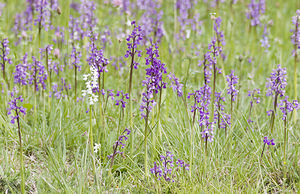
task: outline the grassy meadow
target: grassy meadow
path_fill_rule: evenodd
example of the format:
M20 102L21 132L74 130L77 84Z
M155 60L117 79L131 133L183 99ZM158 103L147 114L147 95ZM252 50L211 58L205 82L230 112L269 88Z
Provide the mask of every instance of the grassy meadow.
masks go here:
M296 193L300 192L300 120L299 105L295 100L300 100L300 50L292 42L295 25L292 21L292 17L300 23L296 16L300 6L300 0L253 1L264 3L265 9L248 18L250 0L225 1L201 0L94 0L93 10L91 0L58 0L58 6L51 0L0 0L0 62L2 66L0 77L0 193ZM272 72L279 73L278 64L286 69L275 86L267 87ZM221 107L217 105L215 92L221 92ZM10 102L20 96L24 99L14 107ZM233 69L238 82L228 83ZM292 108L287 110L283 101L287 95ZM9 50L6 54L3 42L7 37ZM155 50L154 42L160 55L148 54ZM261 90L249 96L247 91ZM133 61L140 64L135 69ZM130 45L140 37L141 41ZM250 23L256 18L257 25ZM212 40L217 42L211 48ZM286 118L282 109L287 111ZM216 28L219 17L220 25ZM135 34L130 38L135 27Z

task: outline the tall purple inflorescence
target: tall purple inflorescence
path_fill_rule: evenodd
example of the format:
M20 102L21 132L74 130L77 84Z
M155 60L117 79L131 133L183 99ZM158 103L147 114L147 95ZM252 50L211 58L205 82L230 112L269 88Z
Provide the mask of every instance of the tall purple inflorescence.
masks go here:
M1 69L3 72L3 79L6 80L6 73L5 71L6 63L11 64L12 64L12 60L8 56L10 52L10 48L8 46L9 42L7 38L5 38L1 41L0 42L0 61Z
M215 102L215 107L216 109L214 115L214 123L217 123L218 128L226 129L225 130L226 133L227 131L227 127L231 125L231 117L230 115L225 113L224 110L225 110L225 106L221 103L224 102L225 102L225 97L223 97L221 96L221 92L216 92L215 97L216 97Z
M46 69L47 73L50 78L50 82L51 80L51 76L52 72L54 72L58 74L58 73L60 69L57 64L52 61L51 56L50 58L53 48L53 46L52 45L48 45L44 48L40 48L41 61L43 59L45 59Z
M156 104L155 100L154 99L154 93L156 93L160 92L160 94L158 104L159 108L160 108L162 89L166 87L166 83L163 81L162 76L167 73L165 66L158 58L159 57L158 50L158 46L154 44L153 44L148 48L147 49L146 48L148 57L145 58L146 62L146 65L150 65L150 67L146 69L146 80L143 81L143 86L146 86L146 90L142 95L142 101L140 107L141 115L142 117L145 121L145 144L144 142L145 148L145 173L148 173L147 166L147 146L148 126L149 114L152 109Z
M72 52L70 56L71 57L71 61L70 68L74 68L74 80L75 94L75 98L77 101L77 71L81 71L81 67L80 63L81 53L80 51L76 51L78 50L74 47L73 46Z
M197 3L196 1L190 0L177 0L176 3L176 7L178 11L178 14L177 19L180 25L179 26L179 33L174 35L177 39L178 40L185 40L189 38L190 38L191 32L192 30L193 32L194 30L195 34L199 35L203 32L201 30L202 21L200 21L200 17L198 13L193 15L192 14L192 9Z
M145 49L147 50L146 54L149 56L145 58L146 62L146 65L150 65L150 67L146 69L146 79L149 81L147 81L150 85L150 89L157 93L163 88L166 88L166 84L163 80L163 74L167 74L167 70L164 63L163 63L158 59L159 55L158 47L157 44L152 44L149 48Z
M128 50L126 51L125 58L131 57L131 62L134 68L137 69L139 64L140 63L136 62L134 58L137 53L138 58L139 57L141 57L141 50L139 50L138 51L137 46L140 45L142 40L143 40L143 36L141 26L136 26L135 20L130 24L134 26L134 28L132 32L127 38L127 46Z
M251 0L251 2L248 6L248 9L246 13L247 19L251 20L251 26L256 26L260 25L260 19L261 15L265 13L266 6L265 5L265 0L258 0L258 2L255 1L257 0Z
M205 59L206 60L207 60L208 64L205 68L205 64L204 66L204 74L205 80L208 79L208 80L204 82L210 83L208 82L209 78L209 72L207 72L211 67L213 70L213 98L214 98L216 81L217 71L220 75L221 71L221 69L217 67L217 58L222 52L222 47L221 47L216 44L217 42L217 41L214 37L209 44L208 47L209 53L206 54ZM209 55L211 56L206 56ZM208 65L208 69L207 67ZM214 99L212 100L214 101Z
M141 24L143 33L146 38L148 37L149 42L160 42L164 32L163 31L163 22L161 21L163 13L163 11L159 9L161 8L161 3L157 0L145 0L144 2L139 5L141 6L139 6L141 10L145 10L139 22ZM143 40L146 41L146 39Z
M104 57L104 54L102 49L98 49L96 45L95 44L96 39L97 41L97 37L95 34L91 33L89 35L90 38L89 53L87 60L88 64L97 70L98 74L98 90L100 93L101 87L100 81L101 73L107 72L107 66L109 62L107 58ZM104 83L101 84L104 85Z
M22 59L20 63L15 67L16 69L14 73L13 72L14 78L14 83L23 85L27 85L28 83L28 71L27 73L28 65L28 61L27 59L28 55L26 52Z
M218 47L225 46L226 43L225 40L224 32L220 30L222 21L221 17L219 17L215 19L214 26L214 30L216 34L216 38L218 43ZM220 50L220 53L222 53L222 50Z
M75 41L82 40L84 36L84 32L81 27L80 24L79 20L78 18L74 18L71 14L70 16L69 25L69 29L70 41L73 47L74 47Z
M283 114L282 119L284 122L284 163L286 163L287 144L288 140L288 129L287 131L288 125L288 118L287 118L289 111L290 113L293 112L294 110L298 111L296 110L300 109L300 105L297 100L292 101L294 102L289 102L288 100L288 96L285 96L285 99L280 101L279 105L281 110Z
M213 64L217 63L216 62L214 56L212 59L211 55L211 51L207 51L204 55L203 60L200 60L198 65L199 67L203 66L204 83L205 84L209 84L211 80Z
M45 68L41 62L36 59L36 57L32 56L32 64L29 64L28 69L28 83L34 85L34 89L35 91L39 91L40 87L39 86L40 84L43 89L46 89L46 85L45 80L47 80L47 72Z
M230 75L225 76L228 78L226 79L228 84L227 95L228 93L231 97L231 100L234 101L235 101L237 95L239 91L237 90L235 85L238 84L238 80L239 80L237 76L234 75L234 70L232 70Z
M292 22L295 27L294 29L291 29L291 33L292 33L291 37L291 41L294 46L293 55L295 56L297 54L297 50L300 49L300 10L299 8L296 12L296 16L293 16L292 18Z
M34 24L37 25L38 25L39 33L40 33L42 28L43 26L45 30L48 31L50 20L50 16L51 14L49 8L49 4L48 0L38 0L34 3L35 7L35 10L37 14L37 19L34 20Z
M293 54L294 58L294 98L297 99L298 97L298 89L297 87L298 83L297 79L298 75L297 69L298 57L298 52L300 49L300 10L299 8L296 12L296 17L295 15L292 19L292 23L294 24L295 28L290 31L292 32L291 39L292 43L294 46L292 54ZM294 115L294 119L295 121L297 116L295 113Z
M192 107L191 106L191 111L193 114L193 122L192 127L194 124L197 110L199 113L199 118L198 123L202 130L202 137L207 141L213 141L214 134L213 129L212 122L210 121L210 117L209 106L211 99L211 89L208 85L204 85L204 86L199 89L201 90L197 90L193 93L189 93L187 97L189 100L192 96L194 99L194 103Z
M281 97L284 96L285 92L285 88L287 84L286 75L286 68L281 68L281 65L279 64L276 70L275 68L271 74L270 78L267 79L266 87L268 88L267 91L266 95L275 97L277 96Z
M20 43L22 39L26 39L27 37L27 35L26 31L31 30L32 30L33 16L34 16L35 8L35 4L34 0L27 0L27 4L25 9L26 10L20 13L17 13L15 17L14 26L12 30L15 33L16 39L15 45L17 45Z
M81 0L80 9L79 11L80 15L80 22L81 28L84 32L84 35L87 36L94 31L95 28L98 21L97 22L97 18L94 13L94 12L96 9L96 5L94 1L85 0Z
M61 11L59 7L58 0L50 0L49 4L49 8L47 9L50 9L50 19L49 24L52 30L54 27L53 28L53 23L52 19L53 21L53 16L55 12L59 14L60 16L61 12Z
M23 96L15 97L18 92L15 87L14 90L15 91L10 92L10 95L12 99L9 103L8 101L9 106L7 114L11 116L11 123L14 124L16 119L17 121L18 131L20 150L20 157L21 175L21 187L22 193L25 193L25 182L24 171L23 155L22 140L21 133L20 118L21 114L26 115L26 109L20 105L19 107L19 103L21 103L25 100L21 97Z
M277 109L278 97L283 97L285 93L285 88L287 84L286 76L287 72L286 73L286 68L281 68L281 66L279 63L276 70L275 68L271 74L270 78L267 78L267 80L266 87L268 88L267 91L266 95L268 96L272 96L274 98L273 109L267 111L268 115L270 115L272 114L271 120L271 124L270 129L271 127L271 132L273 132L274 123L275 119L276 109Z
M226 80L228 85L227 94L229 94L231 99L231 115L232 117L233 103L235 100L239 91L237 90L235 85L238 84L238 80L239 80L237 76L234 75L234 69L233 71L232 69L231 74L230 74L226 76L227 78Z
M211 88L207 85L203 85L198 92L198 102L199 118L198 122L201 129L202 127L202 138L204 138L206 142L206 147L207 145L207 141L212 142L214 137L213 124L210 120L209 103L210 105L211 99Z
M127 37L126 42L127 40L127 49L126 53L124 57L127 58L131 57L130 67L130 71L128 87L128 92L130 100L130 107L131 107L131 93L132 88L133 72L133 68L137 69L139 63L135 61L135 56L137 53L137 57L141 57L141 52L142 51L138 50L137 45L140 45L143 38L141 27L136 25L135 21L132 21L131 24L133 26L133 30L131 34ZM146 92L144 93L143 94L143 101L140 109L142 112L145 108L148 115L149 108L150 98L152 98L152 91L148 89L148 85L150 83L145 83L147 86ZM131 125L130 126L132 130L132 108L131 108L130 109L130 121ZM142 118L146 115L142 114ZM145 154L145 158L146 156L148 154ZM147 120L146 118L146 122L147 124ZM145 168L147 168L146 165ZM146 170L145 171L147 174Z
M90 41L89 50L89 54L87 60L87 61L90 66L92 66L98 70L99 77L101 72L107 72L106 66L108 65L109 61L104 56L103 50L102 49L98 49L96 45L95 46L95 42L97 39L97 35L96 35L92 33L90 35L89 33Z
M82 56L80 51L78 51L74 46L73 48L70 56L71 58L70 69L77 68L78 71L81 71L80 59L81 57Z
M268 50L270 46L268 34L269 34L267 30L267 25L265 25L264 30L262 37L261 41L260 39L261 45L261 47L265 48L265 52L268 52Z
M154 105L155 107L156 103L153 97L153 91L151 87L151 83L149 79L143 81L143 86L146 86L146 91L142 93L142 101L140 106L141 116L141 117L146 120L147 123L148 119L149 114L153 107Z

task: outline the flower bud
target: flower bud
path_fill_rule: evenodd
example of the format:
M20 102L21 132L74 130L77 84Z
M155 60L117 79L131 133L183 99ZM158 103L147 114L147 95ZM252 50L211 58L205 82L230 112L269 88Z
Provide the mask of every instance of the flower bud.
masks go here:
M61 11L60 7L57 8L57 12L60 16L62 12Z
M60 51L57 47L55 50L54 48L54 54L55 58L59 58L60 56Z

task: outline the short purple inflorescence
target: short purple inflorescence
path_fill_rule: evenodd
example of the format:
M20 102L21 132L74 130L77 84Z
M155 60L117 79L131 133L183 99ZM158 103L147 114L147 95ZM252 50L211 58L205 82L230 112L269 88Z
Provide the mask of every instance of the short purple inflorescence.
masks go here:
M132 21L131 24L132 26L133 24L134 28L132 32L127 38L127 46L128 50L126 51L125 58L131 57L133 63L133 67L136 69L137 69L139 64L138 62L134 60L134 56L137 54L138 57L141 57L141 50L139 50L137 49L137 45L141 45L143 38L141 26L136 26L136 25L135 21Z
M235 101L236 98L239 91L237 90L235 85L238 84L238 80L239 80L237 76L235 75L234 74L234 70L232 70L230 75L225 76L228 78L226 79L228 84L227 95L228 93L231 97L231 100L234 101Z
M177 168L174 164L174 156L171 152L167 151L165 156L163 155L160 156L160 162L154 162L154 167L150 169L150 171L157 179L161 181L162 179L169 182L170 181L175 182L174 178L176 177L175 172L177 172L181 169L189 171L189 164L185 163L185 161L180 159L176 160ZM160 164L161 162L161 166Z
M268 137L264 137L264 141L263 139L264 144L270 145L274 146L275 145L274 140L275 139L268 139Z
M183 85L183 84L180 83L178 78L175 76L176 75L171 73L167 75L167 76L171 82L170 85L170 86L173 90L177 92L178 97L182 97L183 95L182 89Z
M263 149L261 154L261 158L262 158L265 150L266 145L267 145L269 149L270 146L274 146L275 144L274 139L268 139L268 137L264 137L263 144L264 142L263 147Z
M80 51L79 51L74 47L73 47L71 55L70 54L71 59L71 63L70 68L77 68L78 71L81 71L80 59L81 57L82 56Z
M259 94L261 93L260 90L261 89L256 89L252 90L249 90L248 92L248 96L251 97L250 104L250 109L248 118L248 122L250 123L254 122L251 119L251 114L254 102L257 104L261 103L260 102L260 99Z
M9 103L8 101L9 106L7 114L10 115L11 115L11 123L14 124L16 119L17 119L18 123L19 121L20 113L23 113L21 114L26 115L26 109L24 107L20 106L18 106L18 102L23 102L24 100L22 96L16 97L15 96L17 92L12 91L10 94L10 95L12 99ZM15 114L13 117L13 112L15 112Z
M120 99L115 99L117 100L115 101L115 105L117 106L121 105L122 108L125 108L127 103L128 102L124 101L129 99L129 95L128 93L124 93L121 89L121 91L117 91L115 97L116 95L116 98L118 97Z
M108 158L111 159L111 168L112 166L116 155L119 154L124 157L124 152L123 152L118 149L124 149L126 145L125 142L126 141L128 140L128 136L129 136L131 132L130 130L126 128L123 132L118 138L118 140L114 143L113 148L113 153L110 155L108 155Z
M295 110L296 110L300 109L300 105L297 100L293 100L293 102L289 102L288 99L290 97L286 96L285 95L285 99L280 101L280 103L278 104L280 107L280 109L282 112L283 113L282 120L287 120L287 115Z

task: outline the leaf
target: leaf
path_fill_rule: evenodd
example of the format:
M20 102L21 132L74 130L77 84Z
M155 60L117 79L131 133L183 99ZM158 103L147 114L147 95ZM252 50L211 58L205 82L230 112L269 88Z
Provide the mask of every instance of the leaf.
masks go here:
M28 103L29 104L23 104L23 107L27 109L27 111L28 111L33 108L33 105Z

